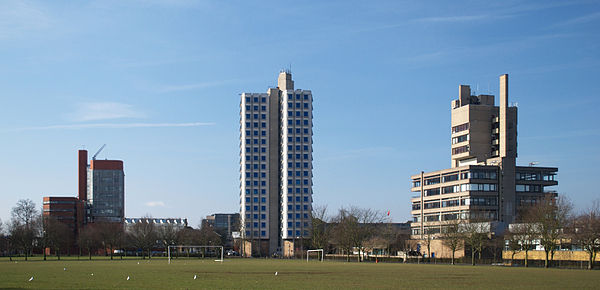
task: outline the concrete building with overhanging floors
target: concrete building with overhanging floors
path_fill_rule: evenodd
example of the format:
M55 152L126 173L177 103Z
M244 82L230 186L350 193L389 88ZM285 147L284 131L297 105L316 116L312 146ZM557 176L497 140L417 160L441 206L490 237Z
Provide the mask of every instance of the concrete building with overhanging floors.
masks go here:
M312 94L310 90L295 89L291 73L283 70L279 75L277 88L268 88L267 93L242 93L240 105L240 210L242 239L250 243L252 254L264 256L285 253L283 249L298 239L308 238L310 234L312 202Z
M472 95L469 86L463 85L459 86L459 98L451 102L451 168L430 172L424 172L411 176L412 183L411 190L413 195L411 199L413 222L411 228L413 239L423 239L425 235L437 235L443 231L444 223L456 220L492 222L498 230L502 230L516 219L522 209L532 204L547 194L557 194L552 188L557 185L556 176L558 169L553 167L524 166L516 166L517 150L517 107L508 105L508 75L501 75L500 80L500 104L496 107L493 95Z

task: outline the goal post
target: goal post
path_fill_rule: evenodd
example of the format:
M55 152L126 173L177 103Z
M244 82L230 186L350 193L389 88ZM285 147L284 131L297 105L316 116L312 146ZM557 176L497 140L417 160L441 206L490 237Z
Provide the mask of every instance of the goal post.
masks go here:
M171 245L169 246L168 247L168 264L171 264L171 249L208 249L213 248L220 249L220 259L215 260L215 262L223 262L224 252L224 247L222 246L203 246L175 245Z
M312 250L307 250L307 262L309 261L309 257L311 252L316 252L317 254L317 259L323 262L324 257L324 253L323 249L314 249ZM319 253L320 251L320 255ZM320 256L320 260L319 258Z

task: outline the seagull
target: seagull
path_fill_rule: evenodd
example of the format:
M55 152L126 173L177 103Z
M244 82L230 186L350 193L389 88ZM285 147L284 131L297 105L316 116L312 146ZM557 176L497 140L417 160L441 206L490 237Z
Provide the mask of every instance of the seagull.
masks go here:
M278 272L275 272L275 276L279 275L278 274Z
M34 279L33 275L29 280L29 282L33 281Z
M92 274L91 272L91 276L94 276L93 272Z
M137 262L138 265L141 263Z
M66 268L63 268L63 271L66 271Z
M194 275L194 278L192 279L196 280L197 279L197 275Z
M129 281L130 279L129 275L126 280Z

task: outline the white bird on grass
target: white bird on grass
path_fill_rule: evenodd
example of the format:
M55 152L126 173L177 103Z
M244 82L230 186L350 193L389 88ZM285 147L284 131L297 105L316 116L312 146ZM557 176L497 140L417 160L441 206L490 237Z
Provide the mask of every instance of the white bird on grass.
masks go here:
M126 280L129 281L130 280L130 276L128 276Z
M91 272L91 276L94 276L93 272L92 274Z
M33 275L29 280L29 282L33 281L34 279Z
M275 272L275 276L279 275L278 274L278 272Z
M66 268L63 268L63 271L66 271Z
M141 263L137 262L138 265Z
M197 275L194 275L193 279L196 280L197 279Z

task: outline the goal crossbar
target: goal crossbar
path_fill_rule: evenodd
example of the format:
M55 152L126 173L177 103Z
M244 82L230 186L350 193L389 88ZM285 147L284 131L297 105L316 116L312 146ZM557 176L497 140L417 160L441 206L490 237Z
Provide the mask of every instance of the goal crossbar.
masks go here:
M224 247L222 246L203 246L177 245L171 245L169 246L168 247L168 264L171 264L171 248L177 249L188 248L201 248L199 249L206 248L220 248L220 259L214 261L223 263L224 251Z
M320 261L323 262L324 257L324 253L323 249L315 249L311 250L307 250L307 263L309 260L309 256L311 252L317 252L318 256L320 251ZM319 259L319 256L318 257Z

